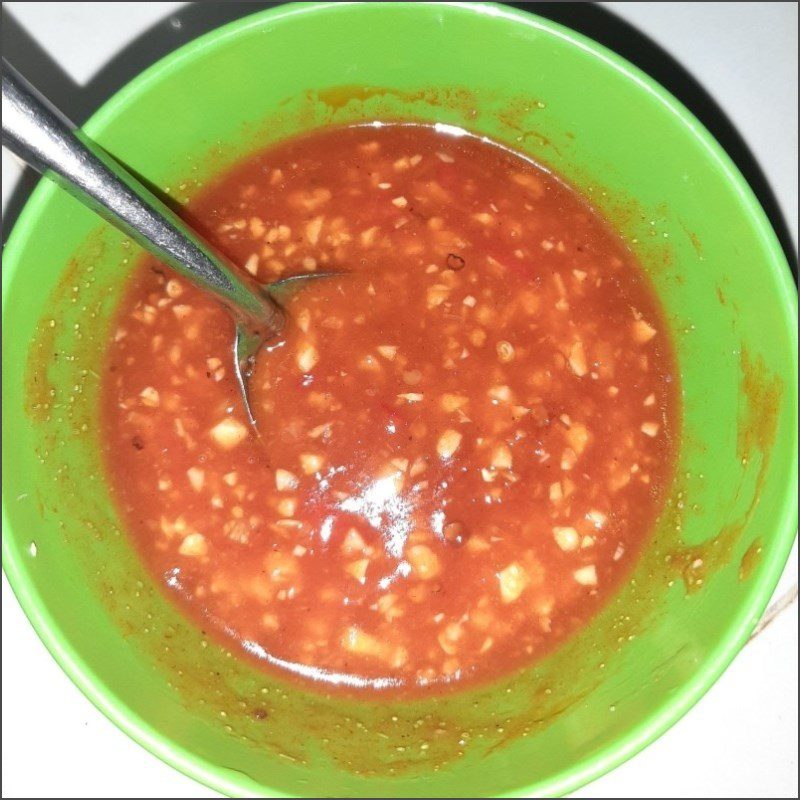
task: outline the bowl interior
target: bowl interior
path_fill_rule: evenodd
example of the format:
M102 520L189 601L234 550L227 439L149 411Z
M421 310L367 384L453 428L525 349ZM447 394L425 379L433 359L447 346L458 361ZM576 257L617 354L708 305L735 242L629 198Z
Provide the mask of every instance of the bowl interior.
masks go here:
M129 546L105 486L98 453L96 402L109 316L138 250L51 184L39 185L8 242L3 273L4 333L4 565L21 602L46 644L90 698L141 743L175 766L229 794L388 796L554 794L571 790L643 747L691 706L738 651L766 603L791 546L796 522L796 304L784 258L758 204L732 164L690 114L629 64L573 33L530 15L490 6L409 3L286 7L254 15L199 40L150 69L107 103L85 128L109 151L182 202L208 178L253 149L298 131L332 123L394 118L452 123L490 136L552 167L587 195L624 233L650 275L666 310L682 375L684 426L676 483L653 538L630 583L591 625L549 658L517 676L467 693L407 702L375 703L311 693L239 662L185 621L154 587Z

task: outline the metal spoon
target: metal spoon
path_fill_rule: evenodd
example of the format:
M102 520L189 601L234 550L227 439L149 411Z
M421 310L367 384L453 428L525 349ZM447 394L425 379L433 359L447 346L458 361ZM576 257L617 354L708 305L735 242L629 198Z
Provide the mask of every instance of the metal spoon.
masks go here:
M251 425L255 425L247 390L247 382L256 354L265 342L278 336L285 322L283 311L266 289L235 268L105 151L92 141L3 59L2 66L2 144L35 169L58 184L83 203L129 236L164 263L221 301L234 317L235 331L232 353L234 372Z

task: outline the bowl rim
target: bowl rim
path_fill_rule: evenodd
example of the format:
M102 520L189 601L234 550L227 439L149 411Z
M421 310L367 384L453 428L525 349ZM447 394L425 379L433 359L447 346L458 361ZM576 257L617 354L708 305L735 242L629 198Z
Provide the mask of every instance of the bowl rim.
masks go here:
M775 542L771 556L740 605L726 635L696 673L674 696L666 698L647 715L596 754L580 759L550 779L515 788L513 794L534 792L540 796L556 796L572 792L619 766L664 733L692 708L717 680L745 644L767 606L786 563L797 531L797 497L792 488L797 484L797 441L793 467L786 476L785 490L772 534ZM684 105L656 81L622 57L592 39L531 12L484 2L409 2L406 7L439 6L447 10L505 19L563 40L615 70L672 113L722 171L727 182L750 217L766 254L764 267L772 272L781 301L779 311L787 328L790 346L797 352L797 296L787 260L764 211L744 177L713 136ZM117 698L62 634L28 577L26 565L5 534L2 538L2 565L14 594L43 644L66 674L99 711L137 743L180 772L227 796L247 796L253 794L253 784L198 756L175 741L157 732L146 720ZM152 82L201 56L208 47L216 47L252 28L309 14L341 13L359 2L321 3L310 2L284 5L255 12L205 33L156 61L111 96L82 127L90 134L101 130L130 100L146 91ZM34 230L37 215L58 188L50 182L41 179L27 201L6 244L7 268L17 262L17 254ZM12 268L2 270L3 309L8 299ZM291 796L271 787L259 786L260 795L276 797ZM11 529L3 496L3 531Z

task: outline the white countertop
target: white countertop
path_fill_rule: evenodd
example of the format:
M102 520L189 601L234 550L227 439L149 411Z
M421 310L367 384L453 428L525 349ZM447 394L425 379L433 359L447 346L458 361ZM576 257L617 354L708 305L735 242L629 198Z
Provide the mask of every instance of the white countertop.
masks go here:
M580 797L798 797L798 607L796 602L746 648L702 701L665 735L633 759L574 795ZM216 797L220 796L168 767L125 736L86 700L50 657L26 620L3 575L2 582L2 797ZM785 217L790 238L797 243L798 153L797 127L798 9L795 3L722 3L604 3L605 7L640 30L678 61L717 101L757 159ZM177 21L185 4L172 2L58 3L7 2L3 6L75 83L79 90L122 48L155 23L162 22L153 47L175 47L187 40L197 21ZM21 172L4 150L2 192L4 211ZM607 24L601 9L576 6L559 10L582 19L574 24ZM231 17L243 5L210 3L202 13L217 20ZM775 596L797 582L797 543ZM3 54L13 60L14 46L7 25L3 32ZM697 95L677 78L679 87L668 85L682 99ZM101 97L82 98L87 105L100 103ZM643 59L659 59L651 50Z

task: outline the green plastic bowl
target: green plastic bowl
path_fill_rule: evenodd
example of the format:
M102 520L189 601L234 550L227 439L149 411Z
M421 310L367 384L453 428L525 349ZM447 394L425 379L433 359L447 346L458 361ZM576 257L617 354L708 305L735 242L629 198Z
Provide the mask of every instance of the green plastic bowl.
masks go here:
M90 136L182 202L209 176L271 140L319 125L388 117L446 122L487 134L554 168L588 196L629 239L663 301L680 365L684 417L677 475L665 512L630 582L589 627L539 664L488 687L407 702L324 696L242 663L185 621L146 575L120 529L99 462L96 398L109 316L137 254L134 247L46 180L35 190L7 244L3 274L4 342L4 568L26 613L54 657L93 703L136 741L187 774L229 795L420 796L552 795L569 792L625 760L667 729L700 698L745 643L777 583L796 531L796 299L786 262L761 208L739 172L705 129L670 94L616 55L559 25L511 9L479 4L344 4L283 6L242 19L193 42L147 70L105 104L85 127Z

